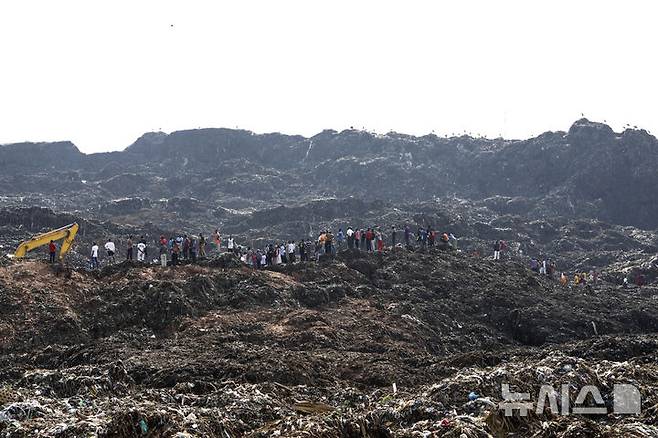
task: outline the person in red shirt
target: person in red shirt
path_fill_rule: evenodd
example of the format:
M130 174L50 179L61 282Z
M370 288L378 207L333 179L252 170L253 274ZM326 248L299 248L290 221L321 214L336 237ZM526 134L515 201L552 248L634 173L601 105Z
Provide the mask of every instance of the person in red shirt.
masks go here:
M54 263L56 258L56 253L57 249L56 245L53 240L51 240L48 246L49 250L49 257L50 263Z
M374 236L374 234L370 228L368 228L368 230L366 232L366 242L367 250L368 252L372 252L374 248L373 247L373 243L372 243Z

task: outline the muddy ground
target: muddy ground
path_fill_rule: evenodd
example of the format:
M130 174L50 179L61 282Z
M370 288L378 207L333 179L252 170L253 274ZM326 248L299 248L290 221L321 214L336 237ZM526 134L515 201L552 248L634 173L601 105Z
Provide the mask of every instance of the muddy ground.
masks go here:
M335 436L422 436L479 437L498 436L595 437L658 436L658 367L655 363L658 349L657 287L624 289L608 282L585 288L564 288L512 261L493 262L462 253L394 251L377 256L345 251L334 260L254 271L227 257L197 265L172 268L144 267L126 263L105 268L102 272L75 271L70 279L55 277L48 266L38 261L11 262L0 271L0 437ZM607 409L611 411L614 384L633 383L642 393L641 415L560 415L548 412L507 418L498 407L504 382L515 391L531 393L535 402L540 385L572 384L572 402L583 385L598 386Z

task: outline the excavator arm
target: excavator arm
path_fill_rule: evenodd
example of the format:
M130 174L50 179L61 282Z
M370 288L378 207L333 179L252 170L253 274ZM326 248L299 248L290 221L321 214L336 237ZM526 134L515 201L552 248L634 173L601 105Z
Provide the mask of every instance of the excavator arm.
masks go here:
M33 237L29 240L22 242L18 247L14 255L15 258L22 258L30 251L39 247L49 244L51 240L54 241L64 239L60 248L59 259L62 261L70 249L74 239L78 231L79 227L77 223L73 223L58 229L47 232Z

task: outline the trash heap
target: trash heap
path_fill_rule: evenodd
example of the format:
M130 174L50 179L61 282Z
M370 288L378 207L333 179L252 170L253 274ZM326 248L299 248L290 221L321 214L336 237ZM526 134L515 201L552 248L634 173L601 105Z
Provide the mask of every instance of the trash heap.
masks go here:
M658 390L656 295L651 288L626 290L605 282L592 289L564 288L514 262L482 260L463 253L391 251L381 255L346 252L319 264L306 263L255 271L228 258L197 265L163 268L124 263L96 272L74 271L69 279L56 277L48 265L34 261L12 262L0 270L0 437L133 437L334 436L503 437L507 436L594 437L657 436ZM633 385L641 398L640 414L614 414L615 385ZM504 387L511 393L528 393L530 406L526 417L516 408L506 417ZM543 384L555 389L559 409L537 409ZM603 399L600 406L591 394L579 405L579 392L587 385L595 386ZM577 414L573 409L581 405L605 407L606 414ZM569 416L562 409L563 393L568 401Z

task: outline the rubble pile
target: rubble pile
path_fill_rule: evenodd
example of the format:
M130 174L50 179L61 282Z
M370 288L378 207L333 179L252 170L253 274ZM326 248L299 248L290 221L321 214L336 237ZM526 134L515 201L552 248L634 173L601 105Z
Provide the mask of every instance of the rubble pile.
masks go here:
M417 252L396 249L380 255L345 251L322 263L302 263L254 272L230 256L196 265L161 268L125 262L94 272L75 270L69 280L54 276L47 264L36 261L13 262L0 269L0 437L142 436L435 436L458 437L539 436L654 436L656 432L658 323L654 288L624 289L605 281L591 288L564 288L512 261L493 262L462 253L436 250ZM642 396L640 415L564 415L550 410L536 412L541 384L554 387L561 403L562 384L569 384L568 400L574 408L580 388L594 384L600 391L604 407L611 409L615 384L633 384ZM533 406L528 415L504 416L502 385L517 393L530 393Z

